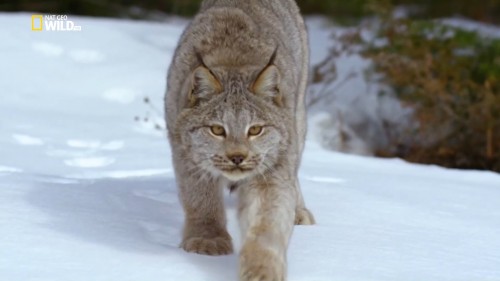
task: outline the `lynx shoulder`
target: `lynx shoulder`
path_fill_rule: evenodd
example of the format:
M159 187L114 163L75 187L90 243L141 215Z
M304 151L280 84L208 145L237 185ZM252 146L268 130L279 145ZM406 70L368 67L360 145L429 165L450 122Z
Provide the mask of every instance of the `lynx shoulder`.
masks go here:
M226 232L226 220L222 196L223 188L235 186L239 201L239 215L243 245L240 255L240 280L286 280L286 249L294 224L312 224L314 220L312 215L305 207L297 178L297 173L303 148L306 129L304 97L307 83L308 57L307 36L303 20L294 0L206 0L181 37L168 72L165 105L168 134L172 150L173 163L180 196L185 214L185 222L181 247L187 251L212 255L227 254L233 252L230 234Z

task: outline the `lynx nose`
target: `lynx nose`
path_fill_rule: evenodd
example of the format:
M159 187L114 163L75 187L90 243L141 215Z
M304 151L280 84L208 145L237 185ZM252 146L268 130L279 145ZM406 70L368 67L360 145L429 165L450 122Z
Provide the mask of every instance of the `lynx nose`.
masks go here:
M230 155L229 158L235 165L239 165L240 164L244 161L246 157L244 155L240 154L235 154L237 155Z

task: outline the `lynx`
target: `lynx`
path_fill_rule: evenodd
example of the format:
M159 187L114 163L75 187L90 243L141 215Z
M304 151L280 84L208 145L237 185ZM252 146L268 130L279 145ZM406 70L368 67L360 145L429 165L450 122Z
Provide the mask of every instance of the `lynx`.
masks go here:
M167 126L179 195L185 214L185 222L181 247L188 252L210 255L222 255L233 253L232 240L226 229L226 219L223 201L223 190L230 186L238 196L238 216L243 244L240 253L239 280L286 281L286 251L294 224L314 224L314 218L305 206L297 178L306 132L306 115L304 98L308 72L308 50L305 26L296 3L292 0L204 0L199 11L181 37L168 72L165 102Z

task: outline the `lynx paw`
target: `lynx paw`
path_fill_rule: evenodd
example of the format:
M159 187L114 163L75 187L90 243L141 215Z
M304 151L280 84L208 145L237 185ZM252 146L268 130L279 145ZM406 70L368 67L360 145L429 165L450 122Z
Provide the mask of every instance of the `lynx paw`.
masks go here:
M295 225L310 225L315 224L315 220L313 214L306 208L298 208L296 209L295 220Z
M270 252L265 250L247 247L247 249L243 249L240 258L240 281L285 281L285 265L280 261L281 259Z
M223 255L232 254L233 250L231 239L230 237L224 237L221 236L212 238L197 237L193 237L187 238L182 242L181 246L185 251L190 252L207 255Z

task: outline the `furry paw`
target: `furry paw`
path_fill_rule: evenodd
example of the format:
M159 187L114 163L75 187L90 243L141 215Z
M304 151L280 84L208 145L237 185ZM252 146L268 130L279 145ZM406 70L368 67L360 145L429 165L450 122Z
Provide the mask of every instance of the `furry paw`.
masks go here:
M194 237L187 238L182 242L181 246L185 251L190 252L207 255L223 255L232 254L233 250L231 239L232 238L220 236L212 238Z
M295 220L295 225L310 225L315 224L315 220L313 215L308 209L304 207L305 208L298 208L296 209Z
M260 249L258 247L245 247L242 251L240 258L240 281L285 281L285 273L286 269L282 259L271 252L264 249Z

